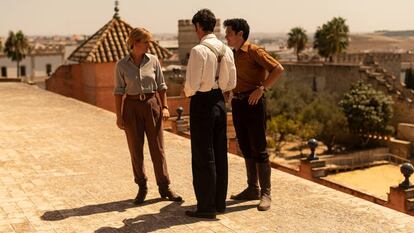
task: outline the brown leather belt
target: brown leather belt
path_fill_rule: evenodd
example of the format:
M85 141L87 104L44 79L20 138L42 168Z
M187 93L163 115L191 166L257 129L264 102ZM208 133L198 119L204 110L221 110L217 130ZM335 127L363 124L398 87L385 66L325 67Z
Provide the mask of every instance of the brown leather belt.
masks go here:
M233 99L242 100L249 97L250 95L254 90L249 91L245 92L233 93Z
M142 94L134 95L127 95L126 98L129 99L144 101L145 101L155 96L155 93L140 93Z

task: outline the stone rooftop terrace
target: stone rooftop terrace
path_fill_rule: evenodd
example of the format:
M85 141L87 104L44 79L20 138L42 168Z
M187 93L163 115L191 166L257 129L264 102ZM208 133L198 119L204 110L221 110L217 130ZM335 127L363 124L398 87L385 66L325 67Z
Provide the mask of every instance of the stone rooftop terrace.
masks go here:
M136 187L133 180L128 148L124 134L115 126L115 114L90 105L27 85L19 83L0 83L0 232L204 232L383 232L414 232L414 219L410 216L334 190L276 170L272 174L273 197L272 210L265 212L257 212L255 201L247 202L234 202L228 199L228 210L226 214L218 216L218 220L206 221L185 217L184 211L195 206L195 199L192 186L190 141L179 136L165 132L165 141L168 164L173 188L184 197L185 203L173 203L159 199L147 147L145 145L146 165L149 181L149 194L145 203L140 206L131 205L131 199L136 195ZM229 154L229 194L239 191L245 184L244 162L239 156Z

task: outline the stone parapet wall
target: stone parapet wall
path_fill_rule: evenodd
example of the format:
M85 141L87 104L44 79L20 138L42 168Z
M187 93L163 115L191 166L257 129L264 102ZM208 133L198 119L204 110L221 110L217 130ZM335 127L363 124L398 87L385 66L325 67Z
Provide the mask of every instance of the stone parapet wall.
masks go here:
M283 74L281 78L286 79L293 80L293 85L298 82L298 85L302 85L309 88L311 91L315 86L317 91L342 94L350 88L351 84L359 80L361 77L359 70L359 65L349 64L334 64L312 63L282 63L286 71Z
M374 52L367 53L343 53L339 54L334 57L334 62L338 63L353 64L362 64L366 62L370 62L375 63L388 70L393 76L399 77L402 70L402 63L410 63L414 62L414 54L410 53L406 53Z

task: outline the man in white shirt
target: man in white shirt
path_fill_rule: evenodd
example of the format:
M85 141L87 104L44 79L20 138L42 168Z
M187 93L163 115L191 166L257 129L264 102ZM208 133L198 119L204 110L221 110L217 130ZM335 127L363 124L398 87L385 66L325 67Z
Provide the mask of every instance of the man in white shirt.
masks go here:
M192 19L197 35L201 43L192 48L189 59L186 74L186 80L184 90L186 96L191 97L190 106L190 125L192 160L193 183L197 201L197 209L194 211L186 211L186 215L193 217L204 218L215 218L217 213L224 213L226 206L225 202L227 193L228 172L227 151L227 137L226 132L227 126L225 101L223 94L233 89L236 84L236 70L234 62L233 51L216 38L213 33L216 22L214 14L209 9L202 9L195 14Z

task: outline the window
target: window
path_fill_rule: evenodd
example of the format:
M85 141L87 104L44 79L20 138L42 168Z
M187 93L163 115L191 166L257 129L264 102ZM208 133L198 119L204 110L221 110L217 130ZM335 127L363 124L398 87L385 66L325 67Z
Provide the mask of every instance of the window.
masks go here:
M20 66L20 76L25 77L26 75L26 67L24 66Z
M50 64L46 64L46 72L47 76L50 76L52 72L52 65Z
M1 77L7 77L7 67L3 67L5 66L1 67Z

